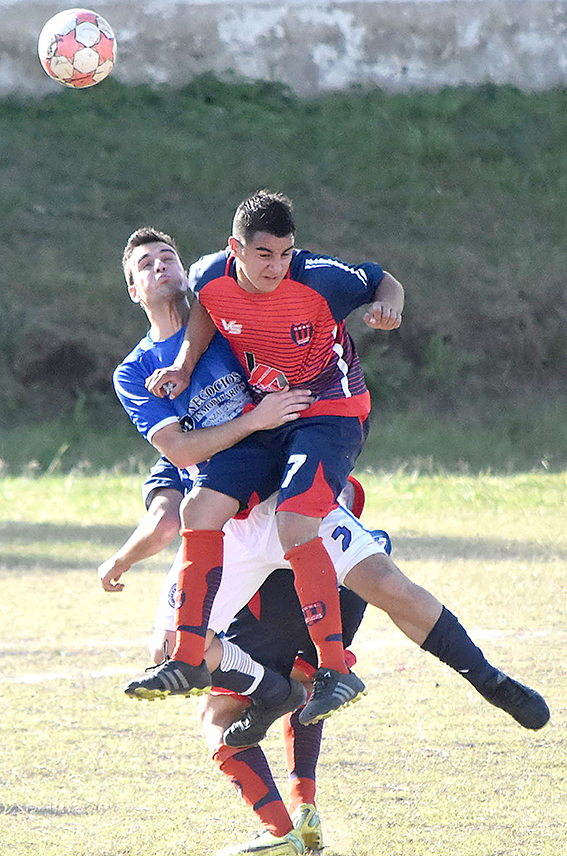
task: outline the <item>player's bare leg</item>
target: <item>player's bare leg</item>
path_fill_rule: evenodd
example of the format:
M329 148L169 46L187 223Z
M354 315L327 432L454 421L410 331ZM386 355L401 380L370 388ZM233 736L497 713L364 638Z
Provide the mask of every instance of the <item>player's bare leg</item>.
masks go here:
M543 727L549 719L550 713L547 704L540 694L510 677L487 661L482 650L475 645L458 619L429 592L406 577L388 555L377 554L363 560L346 575L344 584L369 603L385 611L406 636L455 670L469 681L486 700L505 711L525 728L535 730Z

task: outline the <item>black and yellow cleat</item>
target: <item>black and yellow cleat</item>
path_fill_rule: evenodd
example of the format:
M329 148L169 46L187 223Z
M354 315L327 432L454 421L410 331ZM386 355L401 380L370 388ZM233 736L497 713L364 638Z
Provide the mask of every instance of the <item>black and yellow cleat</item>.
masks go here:
M367 694L367 690L363 682L352 672L345 674L329 668L320 668L315 673L313 680L313 692L307 703L299 715L299 722L304 725L312 724L331 715L336 712L359 700L362 696Z
M170 695L195 696L210 692L211 684L211 677L205 660L197 667L178 660L167 659L160 664L146 669L147 675L132 680L125 685L124 691L129 697L144 700L152 701L156 699L163 699Z

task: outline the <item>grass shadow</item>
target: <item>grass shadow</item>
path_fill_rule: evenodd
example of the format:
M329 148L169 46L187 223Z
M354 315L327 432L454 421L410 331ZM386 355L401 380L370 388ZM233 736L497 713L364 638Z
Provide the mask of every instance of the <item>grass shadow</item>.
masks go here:
M440 561L460 559L474 561L527 561L550 562L560 560L567 560L567 550L554 549L552 545L541 545L531 541L472 537L432 536L414 535L410 534L393 537L393 558L401 560L436 560Z
M567 550L523 540L435 535L427 536L409 533L398 535L393 539L393 557L399 561L420 560L451 561L457 559L468 561L527 561L550 562L567 560ZM94 545L109 547L109 552L118 548L132 532L132 527L116 525L88 525L37 523L16 521L0 522L0 540L5 544L18 544L44 542L48 544L58 543L90 542ZM86 569L92 570L93 561L80 557L75 560L58 558L37 553L18 556L0 551L0 565L23 572L27 570L36 572L39 568L48 572L71 571Z
M132 531L132 526L106 525L88 525L37 523L14 521L0 522L0 544L7 546L11 544L11 550L0 551L0 572L17 570L20 574L40 572L50 574L87 570L91 572L96 565L117 549L128 538ZM66 544L67 553L75 542L79 555L75 558L69 558L53 555L53 544ZM28 544L38 545L37 551L31 552L27 550L18 555L13 549L19 545L23 547ZM163 564L168 564L174 554L174 547L163 554ZM85 544L92 544L94 554L85 556ZM41 552L41 543L50 546L50 555ZM156 571L162 574L164 566L160 566Z
M119 545L131 534L133 527L124 525L89 525L85 526L76 524L55 524L46 522L36 523L28 521L5 521L0 523L0 540L5 543L13 543L34 541L56 542L83 541L90 541L100 544Z

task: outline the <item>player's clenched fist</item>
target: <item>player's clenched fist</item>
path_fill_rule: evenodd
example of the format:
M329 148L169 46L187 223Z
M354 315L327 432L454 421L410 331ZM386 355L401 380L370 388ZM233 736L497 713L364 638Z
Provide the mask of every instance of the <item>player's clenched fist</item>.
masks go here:
M373 329L392 330L399 328L402 322L402 313L387 304L375 302L364 316L364 320L367 325Z

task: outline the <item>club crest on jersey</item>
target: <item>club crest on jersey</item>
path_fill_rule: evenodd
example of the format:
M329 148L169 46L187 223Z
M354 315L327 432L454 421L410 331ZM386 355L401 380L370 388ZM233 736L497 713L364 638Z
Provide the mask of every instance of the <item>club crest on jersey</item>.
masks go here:
M221 319L223 329L227 334L232 335L238 335L242 333L242 324L237 322L233 320L227 321L225 319Z
M305 622L309 626L316 623L324 618L326 614L326 608L324 602L318 601L311 604L305 605L302 609Z
M296 345L300 346L308 344L311 340L313 336L314 328L312 322L305 322L303 323L291 325L290 334L293 341Z

